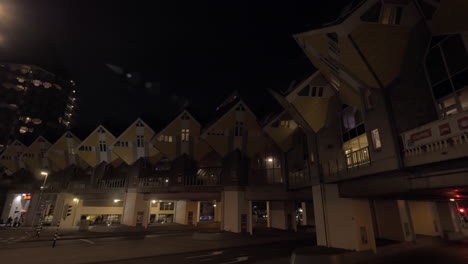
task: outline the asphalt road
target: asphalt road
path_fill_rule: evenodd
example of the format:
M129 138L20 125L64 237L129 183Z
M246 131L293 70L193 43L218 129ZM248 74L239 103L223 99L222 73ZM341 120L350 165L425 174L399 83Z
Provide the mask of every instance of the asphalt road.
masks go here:
M149 263L153 264L157 263L184 264L196 263L201 264L224 264L237 263L242 264L263 262L261 263L282 263L287 264L291 255L293 250L298 247L310 246L314 243L310 240L296 240L294 241L284 241L260 245L240 247L236 247L225 249L193 252L189 253L176 254L137 258L122 260L115 260L107 262L95 262L99 263L128 264L135 263L144 264Z

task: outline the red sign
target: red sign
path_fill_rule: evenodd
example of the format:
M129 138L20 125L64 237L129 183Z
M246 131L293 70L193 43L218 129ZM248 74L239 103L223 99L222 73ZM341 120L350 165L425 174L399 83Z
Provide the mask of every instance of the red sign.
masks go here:
M416 141L431 137L432 135L431 129L427 129L413 134L411 136L410 135L411 141L416 142Z
M27 195L23 197L23 199L28 200L32 199L31 198L31 196L29 195Z
M440 136L442 136L450 134L451 132L450 124L448 123L444 123L446 124L439 125L439 128Z
M27 212L27 210L21 210L21 212Z
M457 120L458 125L460 130L468 129L468 116L461 118Z

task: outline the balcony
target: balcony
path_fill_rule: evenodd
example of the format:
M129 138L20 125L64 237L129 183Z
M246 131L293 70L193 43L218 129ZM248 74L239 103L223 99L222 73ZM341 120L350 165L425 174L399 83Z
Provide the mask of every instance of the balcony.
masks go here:
M350 176L358 176L360 171L367 169L371 165L371 161L369 153L369 147L365 147L354 151L347 153L341 158L330 160L321 164L322 166L322 171L325 177L327 182L329 181L338 180Z
M403 151L405 166L409 167L414 166L448 160L460 158L468 156L468 112L450 116L446 119L435 121L425 125L401 134L404 146Z

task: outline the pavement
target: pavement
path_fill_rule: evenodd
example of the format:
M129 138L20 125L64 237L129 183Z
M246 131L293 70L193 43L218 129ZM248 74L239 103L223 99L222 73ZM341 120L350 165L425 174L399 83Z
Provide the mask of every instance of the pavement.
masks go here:
M4 245L0 249L0 260L5 261L12 261L19 263L97 263L105 262L130 263L197 263L201 261L209 263L258 263L256 261L271 261L266 263L288 263L293 248L300 246L311 246L315 244L315 235L311 233L298 233L273 230L266 232L258 233L252 236L229 233L225 233L225 239L217 241L192 241L192 233L188 233L144 234L119 237L85 238L62 240L58 240L57 247L51 248L51 241L34 241ZM206 259L204 254L211 257Z

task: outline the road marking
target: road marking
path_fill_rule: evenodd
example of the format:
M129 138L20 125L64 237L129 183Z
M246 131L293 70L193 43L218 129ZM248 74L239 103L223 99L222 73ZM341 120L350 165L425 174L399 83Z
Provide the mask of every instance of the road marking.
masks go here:
M87 239L80 239L81 241L86 242L91 244L95 244L96 243Z
M200 260L200 262L209 261L213 259L202 259L204 260Z
M211 256L220 255L224 252L222 251L217 251L210 253L211 254L196 256L186 257L185 259L199 258L203 257L207 257Z
M243 256L245 257L240 257L236 258L236 260L235 261L222 263L220 264L228 264L241 262L246 261L249 259L249 256Z

